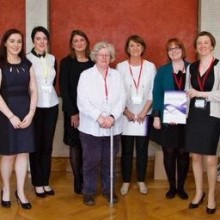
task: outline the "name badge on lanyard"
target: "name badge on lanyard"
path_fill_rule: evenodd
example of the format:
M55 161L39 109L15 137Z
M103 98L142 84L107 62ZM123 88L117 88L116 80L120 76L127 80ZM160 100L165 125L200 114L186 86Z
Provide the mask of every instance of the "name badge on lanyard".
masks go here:
M132 103L135 104L141 104L143 99L142 95L137 93L136 93L132 95Z
M205 108L207 104L207 102L205 98L197 98L196 97L195 102L194 104L195 108L205 109Z
M134 104L141 104L143 100L143 93L142 95L140 91L139 90L141 89L139 89L141 77L143 64L143 60L141 60L141 64L139 73L137 82L135 81L131 67L130 62L129 60L129 66L130 74L132 78L136 91L133 95L132 93L132 97L131 97L133 105Z
M207 81L208 76L209 76L214 65L215 58L213 56L213 58L209 66L209 67L203 77L203 78L199 76L199 69L198 72L197 80L200 90L200 91L204 91L206 81ZM195 108L205 109L207 104L207 100L206 99L201 97L197 97L196 99L195 97L195 102L194 104Z

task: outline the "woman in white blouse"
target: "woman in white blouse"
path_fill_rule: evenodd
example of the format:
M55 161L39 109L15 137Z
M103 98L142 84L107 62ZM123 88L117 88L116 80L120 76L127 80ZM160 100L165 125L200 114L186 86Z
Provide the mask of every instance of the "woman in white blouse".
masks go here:
M51 161L52 147L55 130L58 114L58 98L54 86L56 81L55 58L54 56L46 52L48 44L49 38L49 32L43 26L38 26L33 29L31 36L34 46L31 52L27 54L27 58L32 62L35 74L37 84L38 92L38 101L36 111L34 118L34 125L36 152L30 154L30 165L31 171L32 183L35 188L35 192L38 197L44 197L47 195L54 195L54 190L50 187L49 182L50 175L51 169Z
M122 78L119 72L109 67L110 62L113 62L115 58L115 50L113 46L106 42L98 42L94 47L91 53L91 59L96 63L93 67L82 72L78 83L77 100L80 116L80 122L79 126L80 136L83 152L83 199L84 204L90 206L95 204L95 197L97 189L97 181L99 172L101 171L101 176L103 196L110 202L110 130L113 129L114 143L114 159L118 151L120 139L120 135L122 131L122 114L124 109L125 95ZM118 200L117 196L114 192L113 197L113 201L115 204Z
M126 102L126 106L124 110L122 141L122 154L121 158L122 174L123 184L121 188L121 194L123 195L127 194L129 188L129 184L131 180L133 156L134 144L136 147L136 161L137 179L140 193L145 194L147 193L147 189L145 181L148 153L149 132L147 128L150 128L149 116L152 104L152 91L153 83L156 71L155 65L143 58L146 47L144 39L137 35L132 35L126 40L125 51L129 57L128 60L122 62L117 65L117 69L122 73L124 83L127 96Z

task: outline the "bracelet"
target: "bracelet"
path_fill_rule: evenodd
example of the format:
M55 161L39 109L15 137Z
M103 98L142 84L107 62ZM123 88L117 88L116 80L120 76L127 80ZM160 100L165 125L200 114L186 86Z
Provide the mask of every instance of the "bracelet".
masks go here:
M10 120L14 117L14 113L10 118L9 116L9 120Z

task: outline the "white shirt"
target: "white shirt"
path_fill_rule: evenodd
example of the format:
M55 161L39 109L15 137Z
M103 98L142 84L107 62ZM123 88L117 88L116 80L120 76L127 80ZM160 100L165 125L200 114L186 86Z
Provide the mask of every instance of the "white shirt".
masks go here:
M138 82L138 78L140 73L141 64L140 66L133 66L131 65L132 74L131 75L129 64L130 63L126 60L118 64L116 68L122 74L123 78L124 85L127 96L126 102L126 106L128 110L137 115L142 111L145 105L148 100L152 100L152 94L154 78L156 73L156 68L154 64L146 60L143 60L143 63L138 91L136 88L133 79L137 82ZM127 117L123 115L123 135L143 136L147 135L147 120L143 123L128 121ZM138 96L141 101L140 103L134 103L134 96ZM151 108L148 113L149 115L151 112Z
M108 74L106 78L108 95L108 101L106 102L105 82L103 77L97 68L95 64L93 67L82 72L79 81L77 91L77 102L80 114L80 120L79 131L95 136L110 136L110 129L105 129L100 127L97 121L98 117L105 112L107 105L108 107L108 115L113 115L115 119L113 134L116 135L122 133L122 127L123 121L122 114L124 110L125 104L125 93L122 79L120 73L116 70L109 68L108 70Z
M27 56L27 57L31 62L33 66L34 71L37 85L38 93L38 98L37 107L43 108L47 108L52 107L58 104L59 103L57 95L54 87L53 84L56 73L54 68L55 62L55 57L52 55L47 53L45 57L40 57L40 58L36 56L32 53L30 52Z

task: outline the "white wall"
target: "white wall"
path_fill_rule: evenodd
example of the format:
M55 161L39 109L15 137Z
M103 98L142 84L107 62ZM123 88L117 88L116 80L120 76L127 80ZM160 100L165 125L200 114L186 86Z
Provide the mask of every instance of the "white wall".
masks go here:
M200 0L199 19L199 25L198 30L201 31L208 31L212 33L216 39L217 43L214 53L217 58L220 59L220 12L219 14L220 8L220 0Z

